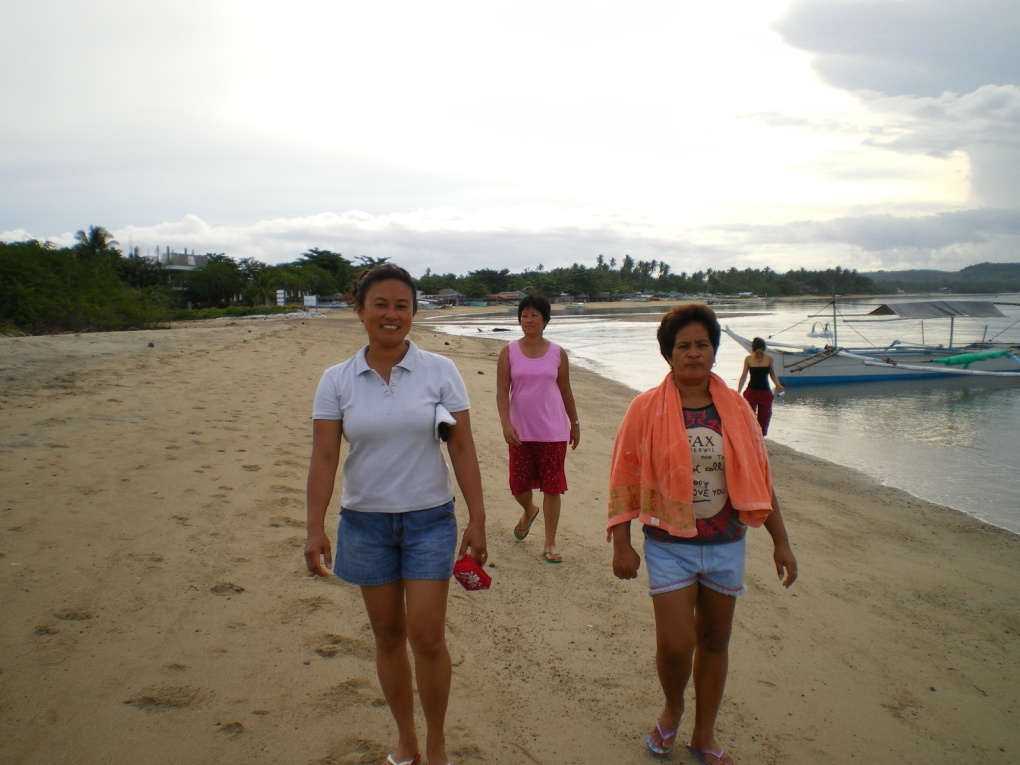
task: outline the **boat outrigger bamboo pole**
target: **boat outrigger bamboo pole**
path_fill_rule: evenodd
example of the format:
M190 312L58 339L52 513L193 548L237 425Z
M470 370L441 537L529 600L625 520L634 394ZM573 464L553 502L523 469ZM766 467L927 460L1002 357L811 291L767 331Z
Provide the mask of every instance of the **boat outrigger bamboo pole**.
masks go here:
M832 306L833 320L832 324L833 330L833 347L838 348L839 347L838 340L838 328L837 315L836 302L835 283L833 289Z

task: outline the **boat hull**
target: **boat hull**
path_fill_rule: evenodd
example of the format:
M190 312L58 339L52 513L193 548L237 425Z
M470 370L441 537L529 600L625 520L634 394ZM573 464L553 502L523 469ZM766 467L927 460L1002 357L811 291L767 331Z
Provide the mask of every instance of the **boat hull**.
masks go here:
M995 378L1014 377L1020 382L1020 363L1017 359L1020 349L1012 347L1012 354L975 361L963 368L934 363L934 360L970 352L975 349L966 348L917 350L865 349L852 352L821 348L806 348L802 350L789 350L772 346L768 349L774 360L775 375L785 387L873 382L904 381L962 376L984 376L979 373L996 373ZM726 333L750 353L750 342L726 328Z

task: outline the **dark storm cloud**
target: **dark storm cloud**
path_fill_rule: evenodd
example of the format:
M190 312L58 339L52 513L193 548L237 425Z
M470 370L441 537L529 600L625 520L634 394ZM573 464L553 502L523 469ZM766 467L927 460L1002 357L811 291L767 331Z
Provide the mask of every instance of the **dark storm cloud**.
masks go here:
M983 85L1020 83L1020 57L1017 52L1020 35L1020 3L1010 0L870 0L863 2L832 2L828 0L803 0L794 3L774 27L788 45L815 54L814 69L832 86L851 91L869 90L890 95L937 96L946 91L961 93L973 91Z

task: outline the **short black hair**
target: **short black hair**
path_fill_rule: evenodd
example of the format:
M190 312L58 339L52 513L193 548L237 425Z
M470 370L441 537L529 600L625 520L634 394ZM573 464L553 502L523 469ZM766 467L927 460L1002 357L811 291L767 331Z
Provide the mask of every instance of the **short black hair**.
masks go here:
M405 269L395 264L389 263L381 263L364 270L357 274L351 288L351 292L348 301L362 310L365 306L365 298L371 286L379 282L391 279L395 279L406 284L411 290L414 312L418 310L417 287L415 281Z
M677 306L664 315L657 332L657 337L661 353L667 362L671 361L677 333L684 327L695 322L702 324L707 331L714 351L718 351L721 338L721 327L713 310L706 305L694 303Z
M544 323L548 324L551 317L551 305L549 299L537 292L529 294L519 301L517 313L519 324L524 310L529 307L539 311L543 318Z

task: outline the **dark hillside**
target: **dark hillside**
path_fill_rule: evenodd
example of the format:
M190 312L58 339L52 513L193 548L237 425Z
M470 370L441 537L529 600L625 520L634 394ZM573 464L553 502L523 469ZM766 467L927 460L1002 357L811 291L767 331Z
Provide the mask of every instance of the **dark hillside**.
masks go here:
M920 269L912 270L867 272L860 275L870 278L881 291L890 291L897 288L901 288L909 292L933 292L944 290L959 293L988 293L1020 291L1020 263L983 263L966 267L956 272Z

